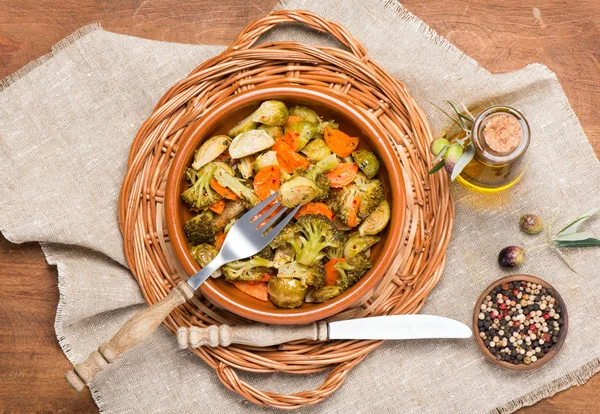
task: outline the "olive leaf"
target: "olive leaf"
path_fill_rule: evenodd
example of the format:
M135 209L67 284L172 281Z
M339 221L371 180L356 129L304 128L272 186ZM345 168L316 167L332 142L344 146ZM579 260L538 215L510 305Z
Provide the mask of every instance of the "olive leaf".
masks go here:
M438 171L445 166L445 162L446 161L442 160L431 169L428 173L429 175L433 174Z
M458 160L455 165L451 175L451 181L454 181L456 178L462 171L472 160L475 154L475 150L473 144L469 143L464 153Z
M557 236L571 234L576 233L583 222L590 218L599 212L600 208L595 207L591 209L582 216L578 218L569 224L567 226L557 233Z
M558 248L573 248L596 247L600 247L600 239L593 238L589 238L584 240L568 241L569 242L559 241L555 242L555 246Z
M474 122L474 120L460 112L452 102L448 101L446 101L452 108L456 114L458 116L461 123L463 125L463 129L467 129L467 125L462 121L472 122L470 123Z
M429 102L437 108L443 113L456 124L456 125L463 130L465 129L463 125L461 125L462 121L461 119L461 123L460 123L443 109L434 103L430 101Z
M579 241L588 239L593 238L593 234L589 232L581 232L577 233L572 233L568 234L558 235L553 238L553 240L558 242L561 241L567 241L565 242L574 241Z

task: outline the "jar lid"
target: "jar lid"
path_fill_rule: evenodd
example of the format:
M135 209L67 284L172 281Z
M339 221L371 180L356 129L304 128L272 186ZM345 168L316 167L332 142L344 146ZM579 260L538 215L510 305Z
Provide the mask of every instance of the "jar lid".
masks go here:
M528 123L522 113L513 108L505 106L493 106L480 113L475 120L472 131L472 140L477 155L485 161L494 165L500 165L507 164L521 157L526 151L530 142L530 128Z

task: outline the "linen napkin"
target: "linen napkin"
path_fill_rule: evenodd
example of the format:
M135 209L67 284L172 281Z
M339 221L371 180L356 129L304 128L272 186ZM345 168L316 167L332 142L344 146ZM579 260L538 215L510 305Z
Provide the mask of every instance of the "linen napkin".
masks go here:
M55 326L60 345L71 362L79 362L116 332L126 319L146 305L125 263L117 220L117 200L131 140L162 94L201 62L223 50L221 46L187 45L159 42L110 33L95 25L81 29L57 45L51 54L0 82L0 230L11 242L39 241L50 264L58 265L60 297ZM472 105L505 104L522 110L533 128L528 170L522 181L508 192L495 195L473 194L455 184L452 189L458 212L444 276L427 301L423 312L451 317L469 324L475 299L486 285L507 273L496 266L497 251L508 244L533 245L540 241L518 232L519 215L532 212L548 219L558 212L557 226L600 204L600 169L593 152L557 80L547 68L536 63L513 73L491 75L395 2L348 0L343 3L311 0L288 0L277 7L307 9L344 24L366 47L372 58L405 83L425 110L437 135L448 127L448 121L430 102L442 105L445 100ZM436 413L511 412L573 385L580 384L600 369L599 319L587 316L600 307L599 248L569 252L579 274L572 273L555 253L545 249L532 254L518 271L536 275L555 285L565 300L570 316L570 333L560 354L541 369L528 373L507 372L486 362L473 341L434 341L386 342L351 372L344 385L322 404L299 411L320 413L377 412ZM104 371L90 387L101 413L250 412L273 411L254 406L223 387L212 370L187 350L178 350L175 339L162 328L139 347L126 353ZM244 374L244 378L260 389L289 393L315 388L324 378L323 373L306 376ZM327 36L288 24L264 36L264 41L286 40L335 45ZM600 235L600 219L586 225L589 230Z

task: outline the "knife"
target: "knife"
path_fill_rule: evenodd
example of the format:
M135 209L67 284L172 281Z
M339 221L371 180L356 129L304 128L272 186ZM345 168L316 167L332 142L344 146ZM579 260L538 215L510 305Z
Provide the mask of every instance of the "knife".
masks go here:
M353 340L396 340L419 339L453 339L468 338L472 337L472 331L467 325L452 319L439 316L419 315L392 315L331 322L316 322L306 325L269 325L259 324L235 326L223 325L218 326L214 325L205 328L193 327L180 327L177 332L177 338L180 349L197 348L203 346L227 346L231 344L238 344L265 347L298 340L334 340L338 339Z

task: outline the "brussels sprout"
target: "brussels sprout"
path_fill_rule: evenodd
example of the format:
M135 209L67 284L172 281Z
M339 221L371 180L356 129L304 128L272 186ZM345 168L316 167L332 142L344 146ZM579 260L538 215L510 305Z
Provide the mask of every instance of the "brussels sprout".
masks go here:
M328 127L328 126L333 129L339 129L339 125L336 121L332 120L329 120L329 121L322 122L324 121L319 122L318 126L317 127L317 133L322 136L326 127Z
M365 150L358 150L351 153L354 160L358 165L362 172L370 179L376 176L380 167L380 163L377 157L372 152Z
M339 286L325 286L313 292L312 297L313 301L317 303L322 303L330 300L340 295L344 290Z
M376 208L365 220L358 228L359 236L374 235L382 231L386 226L390 219L390 207L387 201L383 200Z
M279 165L276 154L276 151L267 151L257 156L254 165L254 171L255 173L268 166L273 165Z
M269 299L274 303L275 306L282 308L295 308L301 306L306 295L307 289L306 285L300 280L292 278L276 277L270 279L268 286Z
M231 143L231 139L225 135L217 135L210 138L203 142L196 152L194 157L194 161L192 165L192 169L198 170L215 159L227 149Z
M279 189L279 194L278 198L280 203L285 207L292 208L298 205L304 205L311 201L318 193L318 189L314 181L304 177L298 176L292 178L281 185Z
M306 155L310 162L317 162L321 160L332 153L322 138L318 138L312 140L303 148L301 152Z
M262 126L258 127L259 130L263 130L268 133L271 137L276 138L282 135L283 135L283 129L281 126L277 126L261 125Z
M290 116L296 116L301 118L305 121L309 122L316 126L320 123L320 119L316 112L308 107L302 106L292 106L290 109Z
M360 253L366 250L378 242L381 238L374 236L361 236L357 234L349 238L349 240L346 243L344 249L344 256L346 259L350 259L354 257Z
M218 250L212 245L205 243L199 245L190 247L190 252L193 258L194 258L201 268L203 268L215 258L218 254ZM216 278L222 276L222 271L219 269L211 274L211 277Z
M228 131L228 135L233 138L240 134L257 128L257 123L252 120L252 114L247 117L241 121Z
M275 250L275 254L273 259L273 263L274 267L278 269L285 264L293 261L295 256L295 251L293 247L289 245L286 245L279 247Z
M298 146L299 150L303 149L310 139L314 136L317 131L317 127L309 122L305 121L299 121L292 124L285 128L285 134L294 133L298 140Z
M269 100L262 103L258 109L252 114L252 121L271 126L278 125L283 125L286 121L289 115L289 111L283 102L275 100Z
M223 162L217 161L213 163L217 166L217 169L222 169L228 173L228 174L233 176L235 174L233 168L228 164Z
M275 142L273 138L269 134L262 130L253 130L244 132L236 136L231 143L229 147L229 153L233 159L238 159L264 150L273 146Z
M243 177L243 178L247 179L251 177L253 175L253 171L254 155L250 155L245 157L240 158L237 164L238 169Z

